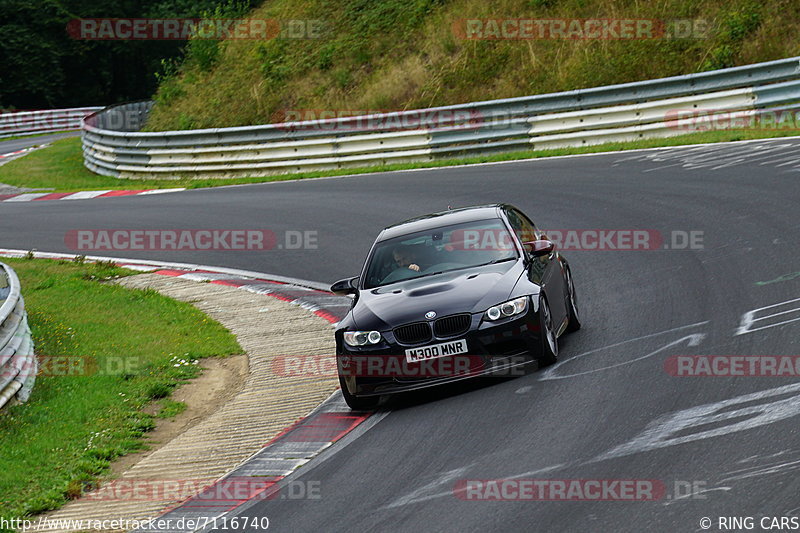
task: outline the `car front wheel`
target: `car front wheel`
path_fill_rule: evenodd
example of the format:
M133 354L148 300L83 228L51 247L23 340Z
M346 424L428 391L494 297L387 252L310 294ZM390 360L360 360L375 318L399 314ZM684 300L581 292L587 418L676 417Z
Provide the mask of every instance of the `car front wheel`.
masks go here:
M538 358L539 368L553 364L557 361L558 349L558 340L554 329L552 315L548 304L546 298L542 295L539 302L540 340L540 353Z
M567 332L573 332L579 330L581 326L573 278L570 270L567 267L566 274L566 279L568 302L567 301L568 309L568 323Z

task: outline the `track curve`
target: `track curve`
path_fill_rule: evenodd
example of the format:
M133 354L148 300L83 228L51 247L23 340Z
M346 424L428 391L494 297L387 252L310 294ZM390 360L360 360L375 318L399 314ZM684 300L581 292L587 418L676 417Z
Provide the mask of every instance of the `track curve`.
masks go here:
M5 140L0 138L0 155L30 147L47 143L64 138L79 136L81 132L75 131L61 132L52 134L48 134L29 136L23 136Z
M790 302L778 309L786 323L754 331L740 331L747 312L752 319L770 314L762 308L800 297L800 225L797 213L800 141L793 139L633 152L190 191L164 196L0 206L0 247L69 252L63 237L68 229L257 229L317 231L318 249L259 252L125 252L126 257L201 263L269 272L326 282L356 274L373 239L382 227L413 215L457 206L495 202L514 202L545 229L648 229L665 234L702 231L702 250L567 251L581 300L584 329L563 339L559 365L515 379L483 381L396 398L390 404L391 411L379 423L341 449L333 448L327 459L298 471L298 480L320 481L321 499L261 501L240 509L244 516L267 516L276 531L501 531L698 531L701 519L728 516L785 516L800 513L798 494L800 383L796 378L675 378L665 371L665 360L674 355L799 355L800 306ZM696 483L696 497L642 502L493 502L461 500L452 490L460 479L659 479L673 497L675 483Z

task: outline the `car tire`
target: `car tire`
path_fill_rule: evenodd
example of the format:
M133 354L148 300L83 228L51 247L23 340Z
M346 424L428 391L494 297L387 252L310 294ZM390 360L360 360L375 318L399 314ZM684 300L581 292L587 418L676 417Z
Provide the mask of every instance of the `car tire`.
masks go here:
M568 316L568 325L566 331L569 332L573 332L579 330L582 326L579 315L574 284L571 272L567 267L566 272L567 300Z
M359 411L368 411L376 408L380 400L380 396L360 397L353 396L348 390L344 380L340 375L339 380L343 397L346 403L352 410Z
M539 368L553 364L557 361L558 349L558 340L553 325L552 315L546 299L543 294L539 301L540 343L540 353L537 359Z

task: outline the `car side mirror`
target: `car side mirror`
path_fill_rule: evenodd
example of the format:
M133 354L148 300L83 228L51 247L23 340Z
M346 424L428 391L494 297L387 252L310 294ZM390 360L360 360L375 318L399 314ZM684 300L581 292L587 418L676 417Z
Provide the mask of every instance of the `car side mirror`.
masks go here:
M360 277L356 277L348 278L340 280L336 282L331 286L330 291L336 295L345 296L355 294L357 291L357 285Z
M555 249L555 245L552 241L546 240L538 240L534 241L529 241L522 244L528 252L534 257L538 257L552 254Z

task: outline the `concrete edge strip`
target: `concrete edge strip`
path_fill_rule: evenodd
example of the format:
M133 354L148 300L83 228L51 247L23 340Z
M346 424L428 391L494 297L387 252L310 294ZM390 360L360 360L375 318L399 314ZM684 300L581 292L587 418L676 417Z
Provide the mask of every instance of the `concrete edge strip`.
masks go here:
M309 288L329 294L328 290L329 286L325 283L260 272L224 267L218 267L188 263L133 259L102 256L95 256L83 255L84 259L91 262L104 261L110 261L123 267L144 272L162 269L182 270L189 272L209 272L256 279L267 280L273 282ZM76 254L49 252L43 252L36 250L10 249L0 248L0 256L22 258L30 254L35 258L63 260L73 260L81 255Z
M22 154L27 153L27 152L35 149L35 147L28 147L16 151L0 154L0 159L8 158L21 155Z
M266 500L289 499L293 496L282 489L286 487L285 482L290 475L349 434L371 417L372 413L350 412L337 390L319 406L284 430L261 449L230 472L196 495L174 506L159 517L150 521L135 533L192 533L211 528L215 525L222 525L229 514L235 515L257 502Z
M366 418L336 441L337 447L327 446L315 456L313 462L304 463L302 470L296 469L289 474L276 481L270 486L269 490L242 502L234 508L217 517L215 524L214 518L197 521L197 529L192 530L177 531L173 533L203 533L212 531L225 526L225 521L230 524L235 523L232 519L246 513L254 506L265 500L285 499L293 499L292 488L296 477L306 475L344 449L371 429L391 413L387 411L377 411L369 414ZM346 408L343 400L337 391L322 404L337 401ZM251 522L253 518L241 517L239 523ZM269 517L258 517L259 526L264 525L263 520ZM282 490L287 490L288 498L283 497ZM314 497L309 494L309 500ZM151 533L141 531L139 533Z
M81 191L69 193L26 193L7 195L0 195L0 202L22 202L37 201L60 200L75 200L129 196L138 196L160 194L185 191L185 188L166 188L164 189L132 190L110 190L88 191Z
M231 471L198 494L166 510L161 516L150 521L152 527L136 530L141 533L153 531L189 533L207 528L210 520L218 519L246 504L268 499L284 498L286 494L280 494L281 481L357 428L371 416L371 412L354 412L348 408L337 390L309 414L287 427L255 453ZM300 306L332 323L340 319L349 307L349 299L333 296L330 292L308 286L321 284L305 281L300 285L271 279L271 275L261 274L259 278L234 273L236 269L221 269L210 266L191 265L191 270L174 268L178 264L116 258L86 257L87 261L110 260L121 267L201 282L207 282L236 287L254 293L277 298ZM33 252L34 257L55 260L74 259L77 255L42 252ZM0 249L0 256L13 257L24 257L28 251ZM335 298L342 301L342 305L326 305L314 297L328 299ZM167 529L161 520L167 520L177 528Z
M164 269L156 270L154 274L170 276L201 282L207 282L239 288L256 294L273 297L301 307L333 324L339 321L349 309L350 302L342 298L333 296L330 292L268 279L226 275L208 271L192 271ZM334 305L329 301L333 298L342 302Z

